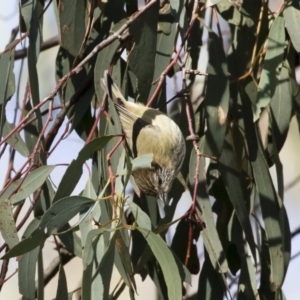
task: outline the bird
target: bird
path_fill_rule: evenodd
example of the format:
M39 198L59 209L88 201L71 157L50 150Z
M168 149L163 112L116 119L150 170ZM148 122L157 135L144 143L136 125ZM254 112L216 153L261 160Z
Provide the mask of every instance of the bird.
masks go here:
M121 125L125 135L127 144L130 150L131 156L134 158L149 154L153 155L151 167L135 169L132 174L139 189L147 195L154 196L164 200L181 168L186 152L185 140L181 131L177 124L170 118L162 112L156 109L148 107L140 103L136 103L130 102L125 99L117 86L113 81L108 71L104 71L104 76L101 81L102 87L106 93L111 98L120 117Z

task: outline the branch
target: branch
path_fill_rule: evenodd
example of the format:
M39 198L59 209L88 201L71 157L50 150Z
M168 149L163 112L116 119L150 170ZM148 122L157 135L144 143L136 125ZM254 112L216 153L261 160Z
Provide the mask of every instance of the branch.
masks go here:
M59 45L59 40L58 36L55 36L46 41L42 43L41 48L40 50L43 51L47 50L51 48ZM27 53L28 49L26 48L23 49L15 51L15 60L22 59L26 57L27 57Z

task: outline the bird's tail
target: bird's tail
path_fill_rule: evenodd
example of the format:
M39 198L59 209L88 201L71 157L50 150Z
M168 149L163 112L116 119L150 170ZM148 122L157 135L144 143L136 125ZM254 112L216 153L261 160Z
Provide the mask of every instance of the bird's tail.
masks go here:
M116 84L114 82L107 70L104 71L104 76L101 80L101 85L103 89L113 101L114 103L123 105L127 102L126 101Z

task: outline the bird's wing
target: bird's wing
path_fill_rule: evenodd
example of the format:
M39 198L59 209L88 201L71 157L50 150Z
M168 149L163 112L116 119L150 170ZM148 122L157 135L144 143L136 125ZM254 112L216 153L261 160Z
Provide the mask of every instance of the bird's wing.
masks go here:
M132 137L136 145L136 149L138 149L138 151L137 155L139 156L145 154L153 153L154 157L153 160L156 161L156 157L155 157L160 148L162 148L161 145L162 141L160 139L161 135L161 131L159 127L154 125L148 125L137 129L140 129L135 132L135 128L134 128Z

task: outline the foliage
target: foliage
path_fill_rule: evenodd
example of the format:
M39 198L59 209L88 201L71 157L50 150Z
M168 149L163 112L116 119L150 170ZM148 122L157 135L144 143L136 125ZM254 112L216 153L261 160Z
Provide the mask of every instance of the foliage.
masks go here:
M191 274L200 274L196 299L285 299L281 289L289 265L291 250L291 235L284 205L283 176L279 153L284 145L292 116L296 114L298 122L300 111L299 86L296 81L295 71L299 64L300 38L298 1L284 1L275 13L263 0L247 1L162 1L150 0L139 8L137 0L84 1L80 0L40 1L33 0L20 2L20 32L18 38L14 37L0 57L1 157L10 149L10 156L5 181L0 196L0 230L5 243L1 245L3 263L0 280L1 286L5 283L7 265L12 257L19 256L19 290L24 299L44 299L43 289L48 282L42 262L44 241L54 238L59 256L57 299L71 299L74 291L68 291L64 265L74 257L82 258L83 270L79 292L81 299L117 299L125 288L133 300L138 289L134 278L150 276L156 286L159 299L182 299L185 285L191 283ZM140 194L130 174L135 167L149 164L149 156L132 160L125 146L118 115L113 105L101 87L100 80L105 70L109 70L124 96L165 111L167 102L166 77L181 84L179 91L173 86L174 102L168 111L186 137L187 154L180 175L176 180L161 214L154 198ZM74 130L85 144L75 159L69 163L57 188L51 182L51 173L56 166L47 164L48 157L57 152L57 145ZM40 51L55 45L60 41L56 61L57 84L46 98L41 99L37 66ZM12 124L5 118L8 101L16 101L15 59L26 59L28 64L28 84L20 107L21 119ZM42 39L43 13L54 5L59 29L59 38L52 44ZM82 175L83 166L90 158L91 164L90 178L80 196L72 194ZM186 207L179 220L174 220L175 210L185 190L190 196L193 205ZM208 38L207 48L208 58L207 66L198 67L201 51L205 51L203 38L206 34ZM121 276L120 285L110 286L114 265ZM166 243L167 230L173 223L177 226L171 244ZM128 200L126 187L130 181L135 191L133 201ZM274 164L277 174L276 191L269 170ZM18 232L33 213L33 218L20 239ZM21 220L20 214L27 198L32 204ZM15 156L23 156L23 166L15 171ZM24 40L29 41L26 53L15 49ZM234 295L230 288L233 276L237 276L237 291ZM197 251L204 252L204 262L201 267ZM230 40L226 41L223 28L230 30ZM204 87L199 88L198 78L204 76ZM59 131L64 121L69 126L63 131ZM266 120L265 132L260 125L262 120ZM58 94L60 106L53 104ZM69 223L76 215L78 221ZM200 237L204 246L199 248ZM205 20L210 19L211 27Z

